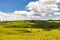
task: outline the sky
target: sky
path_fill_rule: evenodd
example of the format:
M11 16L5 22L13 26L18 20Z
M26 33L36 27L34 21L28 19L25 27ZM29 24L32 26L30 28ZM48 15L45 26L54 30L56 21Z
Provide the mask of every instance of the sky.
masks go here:
M0 21L9 21L22 20L50 20L48 19L53 20L60 20L60 0L0 0Z
M16 10L26 10L25 7L28 3L32 1L37 1L35 0L0 0L0 11L7 12L12 12Z

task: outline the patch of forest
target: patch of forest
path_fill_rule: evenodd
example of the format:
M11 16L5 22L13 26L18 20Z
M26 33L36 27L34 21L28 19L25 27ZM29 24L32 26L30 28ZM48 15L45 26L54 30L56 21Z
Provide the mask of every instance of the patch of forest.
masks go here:
M8 21L0 22L0 27L9 28L38 28L49 29L53 29L60 28L60 20L22 20L18 21Z

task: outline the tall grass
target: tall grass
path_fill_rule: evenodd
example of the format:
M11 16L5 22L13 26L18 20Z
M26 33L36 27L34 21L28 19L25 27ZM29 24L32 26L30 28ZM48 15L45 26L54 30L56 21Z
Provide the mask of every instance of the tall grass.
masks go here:
M60 21L58 22L54 21L50 22L52 21L14 21L12 22L0 22L0 40L60 40Z

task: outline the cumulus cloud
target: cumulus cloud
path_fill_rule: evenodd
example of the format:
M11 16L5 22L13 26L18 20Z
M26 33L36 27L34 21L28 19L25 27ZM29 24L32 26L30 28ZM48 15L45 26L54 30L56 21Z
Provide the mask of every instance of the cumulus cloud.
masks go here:
M54 15L60 15L60 12L54 12Z
M42 19L50 19L52 16L54 16L54 13L60 9L58 8L57 3L60 3L60 0L40 0L35 2L31 2L27 5L27 8L28 10L32 10L34 13L33 15L40 16L40 19L42 18ZM49 17L51 17L49 18ZM60 13L60 12L59 12ZM58 13L57 14L58 14ZM48 17L48 18L47 18ZM55 17L56 18L56 17ZM54 19L54 18L53 18Z
M57 7L57 3L60 3L60 0L38 0L40 1L30 2L26 7L26 9L31 11L27 12L29 11L17 11L10 13L8 13L0 12L0 21L8 21L21 20L41 20L54 19L58 19L60 18L60 12L55 12L59 10L58 5ZM58 17L57 15L59 15L59 18Z
M31 20L27 17L27 13L29 12L23 11L16 11L12 13L6 13L0 12L0 21L9 21L20 20Z

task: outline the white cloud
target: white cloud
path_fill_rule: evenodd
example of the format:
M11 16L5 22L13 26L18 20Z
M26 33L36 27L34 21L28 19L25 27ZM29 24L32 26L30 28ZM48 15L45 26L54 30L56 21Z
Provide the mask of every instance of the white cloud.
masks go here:
M60 15L60 12L55 12L54 15Z
M58 16L56 18L54 15L54 18L52 14L57 15L59 15L60 15L60 11L59 13L55 11L58 11L59 10L56 3L59 3L60 1L60 0L38 0L40 1L31 2L26 6L27 10L30 10L30 12L26 11L16 11L12 13L8 13L0 12L0 21L8 21L21 20L41 20L52 19L59 19L60 17L58 18Z
M27 18L29 21L29 17L28 19L26 15L27 14L23 14L23 12L26 13L23 11L18 12L20 11L16 12L18 11L16 11L12 13L6 13L0 12L0 21L8 21L19 20L27 20Z
M60 0L56 0L56 3L60 3Z
M58 6L57 6L57 3L60 3L59 0L40 0L35 2L31 2L27 5L27 8L28 10L32 10L34 13L33 15L37 15L40 16L41 19L50 19L53 15L52 14L54 14L55 12L59 10ZM45 18L43 18L44 16ZM55 18L57 18L56 16ZM53 17L52 19L54 19ZM47 18L48 17L48 18ZM50 18L49 17L50 17Z

